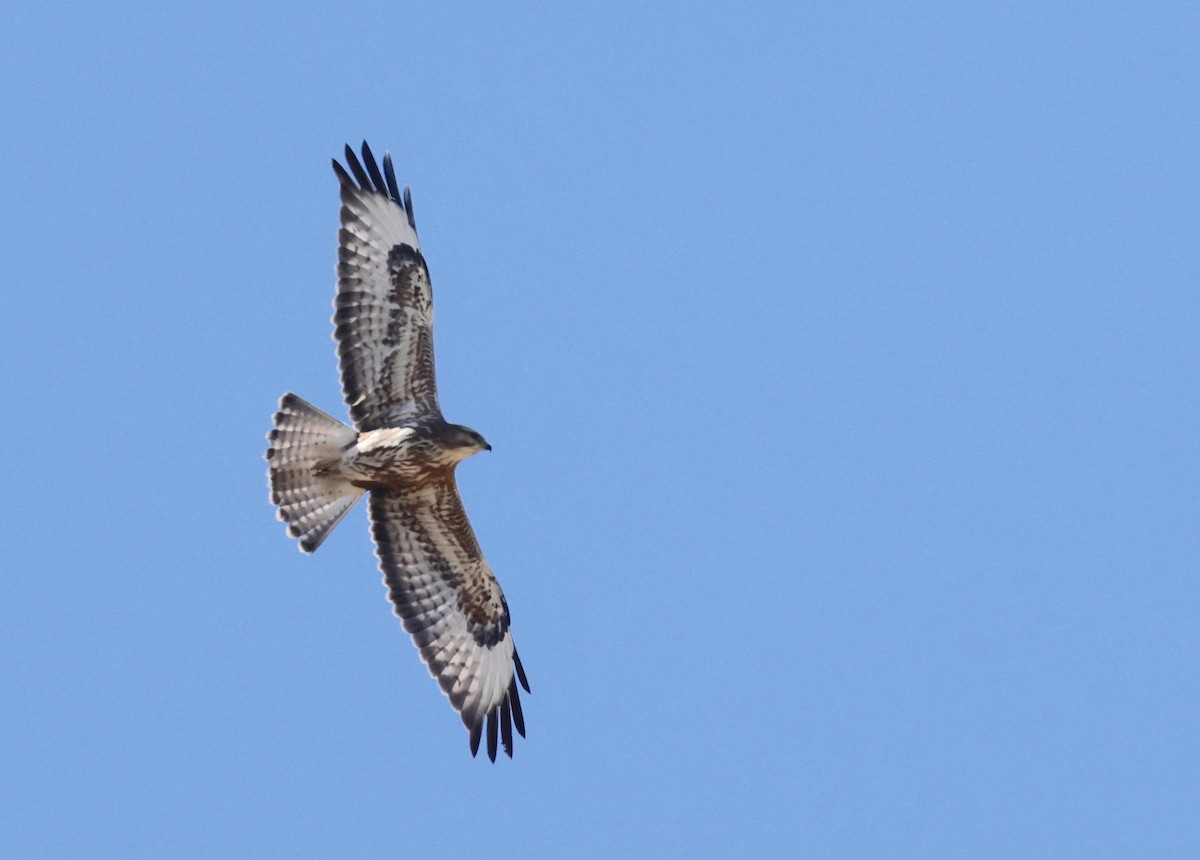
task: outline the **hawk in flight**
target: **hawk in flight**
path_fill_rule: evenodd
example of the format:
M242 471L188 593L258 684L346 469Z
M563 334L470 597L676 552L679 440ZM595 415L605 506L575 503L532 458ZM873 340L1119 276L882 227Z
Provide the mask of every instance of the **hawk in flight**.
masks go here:
M418 242L410 190L399 191L389 153L384 156L382 170L364 141L361 162L348 145L345 150L346 169L334 159L341 195L337 290L333 323L343 389L353 428L288 392L281 399L266 453L271 499L303 553L313 553L362 495L368 494L372 535L389 598L428 667L468 729L472 755L477 754L486 724L488 756L494 762L499 740L511 758L514 731L526 735L517 684L530 691L510 630L510 615L503 593L477 542L457 490L454 468L465 458L491 447L477 431L445 421L438 404L432 338L431 280Z

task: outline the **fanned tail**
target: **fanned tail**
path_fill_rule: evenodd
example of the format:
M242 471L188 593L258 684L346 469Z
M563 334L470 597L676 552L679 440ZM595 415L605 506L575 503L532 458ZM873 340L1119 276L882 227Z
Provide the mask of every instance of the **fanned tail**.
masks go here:
M282 397L268 438L270 445L265 456L269 464L268 473L272 503L278 506L278 518L287 523L289 534L298 539L301 552L312 553L323 542L330 532L365 492L337 474L317 474L317 464L338 458L346 447L355 443L358 434L352 427L318 409L296 395L289 393Z

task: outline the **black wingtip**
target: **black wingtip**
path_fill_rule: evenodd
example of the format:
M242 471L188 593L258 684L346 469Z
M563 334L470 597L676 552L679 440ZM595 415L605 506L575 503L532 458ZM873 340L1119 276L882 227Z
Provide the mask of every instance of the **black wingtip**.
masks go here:
M487 733L488 755L489 759L494 763L496 759L498 740L498 723L495 709L487 715Z
M515 747L513 729L522 737L526 736L524 717L518 689L517 678L511 679L506 697L488 713L469 726L469 744L472 757L477 757L486 727L487 744L486 749L489 760L494 763L500 748L509 759L513 758Z
M526 692L531 692L527 678L518 654L514 647L513 658L516 672L521 684Z
M482 733L482 720L470 728L470 748L472 757L476 757L479 749Z
M344 148L344 153L347 165L357 181L360 188L364 190L371 190L371 181L355 153L348 143Z
M354 187L354 182L346 171L336 159L331 159L334 171L339 180L340 184Z
M387 192L385 181L380 171L377 160L374 156L366 141L364 140L361 148L364 164L372 181L372 190L377 192L386 194Z
M510 702L507 696L500 706L500 728L501 742L505 753L511 760L513 753L512 716Z
M332 160L334 171L342 184L365 191L383 194L401 206L404 210L410 227L416 230L415 217L410 190L406 185L402 192L397 181L390 152L384 154L382 171L368 143L364 140L361 146L361 160L348 143L344 148L345 167L335 159Z
M508 698L511 704L513 721L520 736L525 737L525 726L516 679L514 678L510 683L509 694Z
M416 229L415 220L415 214L410 189L406 186L403 193L403 205L406 212L409 224L414 230Z
M402 202L401 196L395 174L390 152L385 152L383 160L383 168L389 194L391 198L398 203Z

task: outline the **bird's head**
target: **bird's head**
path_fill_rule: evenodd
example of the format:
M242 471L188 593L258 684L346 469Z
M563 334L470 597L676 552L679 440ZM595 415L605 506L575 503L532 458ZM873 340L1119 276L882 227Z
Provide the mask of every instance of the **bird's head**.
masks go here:
M491 451L491 447L480 433L462 425L448 425L446 435L444 440L447 448L452 451L457 461L461 460L481 451Z

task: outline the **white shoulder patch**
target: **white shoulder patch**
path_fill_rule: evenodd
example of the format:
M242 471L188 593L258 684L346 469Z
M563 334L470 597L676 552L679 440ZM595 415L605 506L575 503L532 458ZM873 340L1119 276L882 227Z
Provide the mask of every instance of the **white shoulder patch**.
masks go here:
M416 431L412 428L383 428L378 430L370 431L360 434L357 444L357 449L360 454L368 453L379 448L394 447L399 445L407 439L413 436Z

